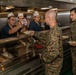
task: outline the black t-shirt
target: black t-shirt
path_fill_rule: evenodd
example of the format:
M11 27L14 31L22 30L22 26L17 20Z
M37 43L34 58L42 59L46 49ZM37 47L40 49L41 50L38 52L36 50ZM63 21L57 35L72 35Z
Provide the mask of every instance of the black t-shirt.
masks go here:
M2 37L5 38L12 37L16 37L17 36L17 32L13 34L9 34L9 30L11 29L8 24L6 25L2 28L1 34L2 32Z
M39 26L34 20L30 22L29 27L28 29L31 30L38 31L42 31L41 23L39 21Z

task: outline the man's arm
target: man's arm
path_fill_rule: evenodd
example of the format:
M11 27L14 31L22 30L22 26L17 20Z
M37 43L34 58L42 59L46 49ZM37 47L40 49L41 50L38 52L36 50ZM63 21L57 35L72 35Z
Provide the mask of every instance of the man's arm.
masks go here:
M11 34L13 34L19 30L23 25L22 25L18 23L19 24L14 27L10 29L8 33Z
M34 32L34 36L43 44L45 43L45 38L48 31L39 31L37 32L38 31Z
M51 36L52 37L47 40L50 43L47 45L47 48L46 48L47 50L43 52L42 52L42 58L45 62L52 62L59 55L59 39L60 39L59 35L56 33ZM49 36L50 36L50 35ZM50 41L50 42L49 41Z

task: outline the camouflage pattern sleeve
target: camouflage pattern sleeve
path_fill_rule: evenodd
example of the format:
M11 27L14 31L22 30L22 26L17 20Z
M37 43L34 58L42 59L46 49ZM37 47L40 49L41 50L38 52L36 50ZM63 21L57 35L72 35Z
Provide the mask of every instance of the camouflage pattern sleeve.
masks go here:
M72 40L76 41L76 37L75 39L76 35L76 22L73 22L71 25L71 34Z
M37 32L37 30L34 34L34 36L38 38L42 44L45 44L45 37L47 33L47 31L43 31Z
M63 43L60 42L61 38L60 40L61 36L60 33L62 32L54 30L52 34L50 31L48 38L49 37L46 43L46 48L42 53L42 59L46 62L51 62L59 55L60 45L61 44ZM59 43L60 43L60 44L59 45Z

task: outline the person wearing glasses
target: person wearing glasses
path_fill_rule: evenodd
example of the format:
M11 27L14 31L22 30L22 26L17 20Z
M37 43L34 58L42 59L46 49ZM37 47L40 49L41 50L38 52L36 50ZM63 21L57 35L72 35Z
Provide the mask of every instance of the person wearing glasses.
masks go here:
M30 22L28 30L41 31L42 31L42 29L40 21L40 16L38 12L36 10L33 14L33 21Z
M15 25L16 21L14 14L12 12L8 14L7 17L7 24L2 28L1 33L3 38L14 37L16 37L18 34L18 30L23 26L20 22L18 25Z
M23 25L21 29L20 28L19 32L24 32L26 29L27 24L28 26L27 21L25 18L23 13L21 12L19 13L18 14L18 22L15 24L18 25L20 23L24 24Z

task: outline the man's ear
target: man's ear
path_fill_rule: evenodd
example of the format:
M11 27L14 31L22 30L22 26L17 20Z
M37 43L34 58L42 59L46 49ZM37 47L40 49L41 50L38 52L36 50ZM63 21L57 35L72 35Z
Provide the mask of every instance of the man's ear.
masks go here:
M48 20L50 20L50 17L48 17Z

